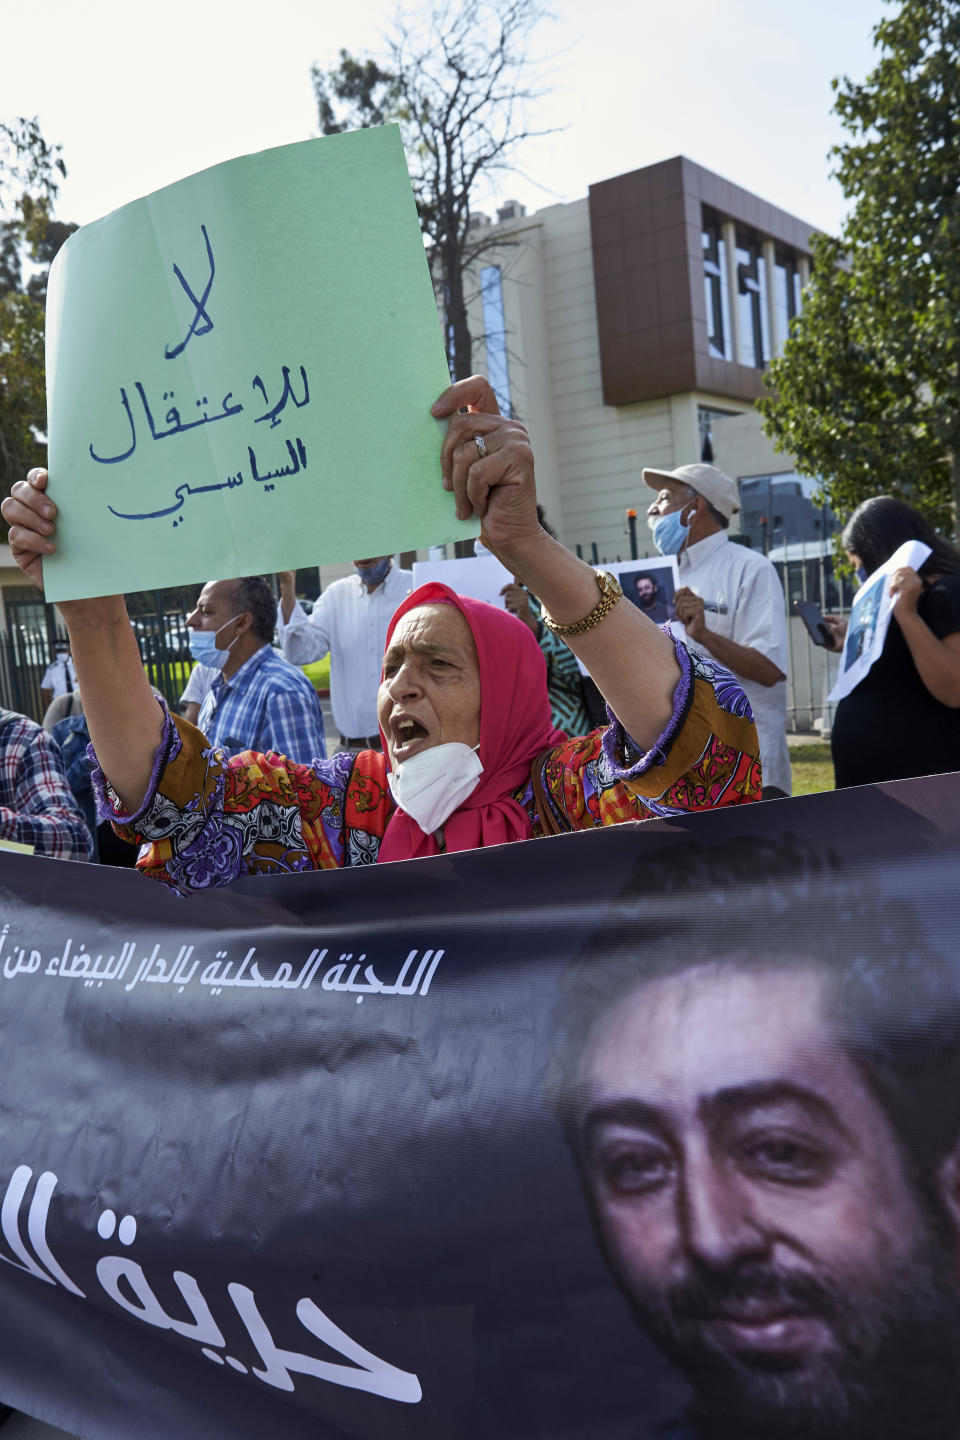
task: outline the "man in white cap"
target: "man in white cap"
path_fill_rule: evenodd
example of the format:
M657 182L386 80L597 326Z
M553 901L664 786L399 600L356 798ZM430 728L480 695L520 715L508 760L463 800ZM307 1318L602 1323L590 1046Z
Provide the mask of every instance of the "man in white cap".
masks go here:
M674 598L676 617L684 626L686 643L702 655L712 656L737 676L751 704L760 742L764 799L780 798L790 794L790 768L786 734L787 629L783 588L772 562L756 551L730 542L726 532L731 516L740 509L736 483L713 465L698 463L667 471L643 469L643 481L658 494L647 513L656 548L664 555L677 555L681 585Z

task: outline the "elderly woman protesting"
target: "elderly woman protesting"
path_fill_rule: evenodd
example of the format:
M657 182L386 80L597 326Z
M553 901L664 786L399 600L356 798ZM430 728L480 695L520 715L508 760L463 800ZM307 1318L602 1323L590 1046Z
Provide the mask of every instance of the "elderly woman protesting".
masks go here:
M244 872L282 872L397 860L759 799L761 783L757 741L748 703L730 673L697 658L620 597L613 577L599 575L543 531L537 520L533 457L524 427L499 413L488 382L477 377L452 385L432 407L436 418L451 417L441 451L442 484L455 495L457 518L480 517L484 544L538 597L550 623L585 664L609 702L611 725L571 741L551 726L543 656L530 630L511 615L433 584L415 591L394 614L388 636L377 709L386 755L370 751L297 764L277 755L246 752L229 760L190 725L159 706L144 675L122 596L62 603L99 768L95 773L102 810L125 838L142 846L138 867L182 893L232 881ZM0 507L10 526L10 547L21 570L42 587L42 557L52 551L56 508L47 493L47 472L33 470Z

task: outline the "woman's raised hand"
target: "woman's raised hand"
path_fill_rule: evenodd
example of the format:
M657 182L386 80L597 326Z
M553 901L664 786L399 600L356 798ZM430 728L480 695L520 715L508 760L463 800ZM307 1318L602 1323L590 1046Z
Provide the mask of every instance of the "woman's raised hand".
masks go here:
M527 431L519 422L501 415L492 387L484 377L474 376L451 385L433 405L432 412L436 418L451 417L441 449L441 465L444 488L455 494L457 517L464 520L475 514L482 522L483 539L494 552L539 535L541 529L537 518L533 455Z
M891 578L890 594L893 598L893 613L897 615L916 610L918 601L924 590L924 581L915 569L905 566L897 569Z
M42 591L43 587L42 561L44 556L55 551L54 537L57 508L46 494L48 475L47 470L37 468L30 471L25 480L15 482L10 493L0 504L0 512L10 528L9 542L13 559L26 576Z

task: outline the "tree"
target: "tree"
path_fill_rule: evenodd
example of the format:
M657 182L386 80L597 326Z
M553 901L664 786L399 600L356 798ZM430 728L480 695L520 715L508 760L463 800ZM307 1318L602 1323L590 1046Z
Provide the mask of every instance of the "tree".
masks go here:
M339 66L331 70L311 69L323 135L394 121L400 124L434 285L445 315L448 359L454 379L472 374L472 344L467 315L466 273L484 251L502 242L470 230L470 212L479 184L511 169L511 160L519 142L547 132L529 129L525 107L541 95L527 54L532 31L546 13L539 0L435 0L429 8L412 16L399 11L382 63L369 58L358 60L341 49Z
M44 311L48 267L61 244L76 227L52 219L51 209L66 171L58 146L50 146L43 138L37 119L20 118L8 123L0 122L0 494L4 494L31 466L45 462L45 451L38 438L46 429L44 358Z
M853 204L839 238L813 237L813 275L782 355L771 364L766 381L774 392L759 403L768 435L793 456L800 472L820 477L823 498L844 514L872 494L892 492L923 511L938 528L956 530L960 504L960 8L955 0L902 0L897 13L874 27L879 63L862 84L835 80L836 111L852 138L832 150L844 194Z

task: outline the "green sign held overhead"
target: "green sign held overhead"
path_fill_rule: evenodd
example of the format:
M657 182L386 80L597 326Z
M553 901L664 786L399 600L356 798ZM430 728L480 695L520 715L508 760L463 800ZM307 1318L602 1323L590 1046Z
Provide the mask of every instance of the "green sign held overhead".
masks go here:
M229 161L128 205L72 235L53 265L46 316L50 490L60 508L57 554L44 562L46 594L53 601L231 577L412 549L478 533L455 519L453 497L440 488L440 428L428 408L449 382L435 302L398 130L391 126L300 143Z

